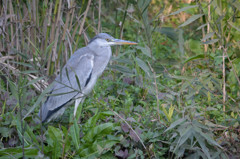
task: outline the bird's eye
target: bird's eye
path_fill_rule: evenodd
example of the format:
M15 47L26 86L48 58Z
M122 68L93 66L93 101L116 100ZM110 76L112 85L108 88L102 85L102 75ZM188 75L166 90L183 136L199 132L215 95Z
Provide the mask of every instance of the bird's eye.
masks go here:
M105 40L109 42L110 40L111 39L107 39Z

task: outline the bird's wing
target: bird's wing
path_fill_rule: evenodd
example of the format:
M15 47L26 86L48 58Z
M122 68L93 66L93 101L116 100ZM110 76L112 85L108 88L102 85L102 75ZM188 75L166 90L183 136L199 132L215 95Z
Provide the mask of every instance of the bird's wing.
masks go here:
M84 47L85 54L79 54L79 56L76 55L77 52L71 57L67 63L63 68L61 73L58 76L55 81L51 92L51 96L49 96L44 104L43 103L42 110L42 119L43 121L50 117L53 114L59 110L65 105L70 102L79 94L80 94L82 89L86 86L89 81L91 77L92 72L94 63L94 58L93 54L89 53L91 51L85 48Z

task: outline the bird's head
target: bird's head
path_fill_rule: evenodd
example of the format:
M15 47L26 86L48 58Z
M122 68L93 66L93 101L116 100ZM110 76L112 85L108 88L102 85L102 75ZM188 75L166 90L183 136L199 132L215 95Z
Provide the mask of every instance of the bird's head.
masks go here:
M138 43L134 42L125 40L117 39L114 38L110 35L106 33L99 33L99 34L94 37L94 38L90 40L89 44L97 42L98 44L98 45L102 46L106 46L121 45L135 45Z

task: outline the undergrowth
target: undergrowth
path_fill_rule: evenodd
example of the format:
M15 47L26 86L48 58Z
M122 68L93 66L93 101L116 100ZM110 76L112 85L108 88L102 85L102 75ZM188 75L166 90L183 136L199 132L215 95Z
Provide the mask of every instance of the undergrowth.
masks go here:
M52 1L42 1L0 1L0 37L0 149L0 158L129 158L239 158L240 121L239 110L239 88L240 84L239 75L240 59L238 54L239 50L239 17L240 3L234 0L160 1L155 0L119 1ZM106 32L115 37L138 42L137 46L112 48L113 56L110 63L104 73L99 79L92 92L78 110L76 119L73 116L73 105L69 107L61 117L47 124L41 124L38 115L39 108L48 95L49 85L75 50L86 45L90 38L100 32Z

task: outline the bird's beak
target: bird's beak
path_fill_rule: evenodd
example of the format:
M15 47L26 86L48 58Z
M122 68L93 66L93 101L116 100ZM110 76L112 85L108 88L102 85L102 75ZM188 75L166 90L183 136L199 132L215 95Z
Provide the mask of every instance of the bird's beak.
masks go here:
M115 39L111 42L109 43L112 43L114 45L135 45L138 43L134 42L125 40L118 39Z

